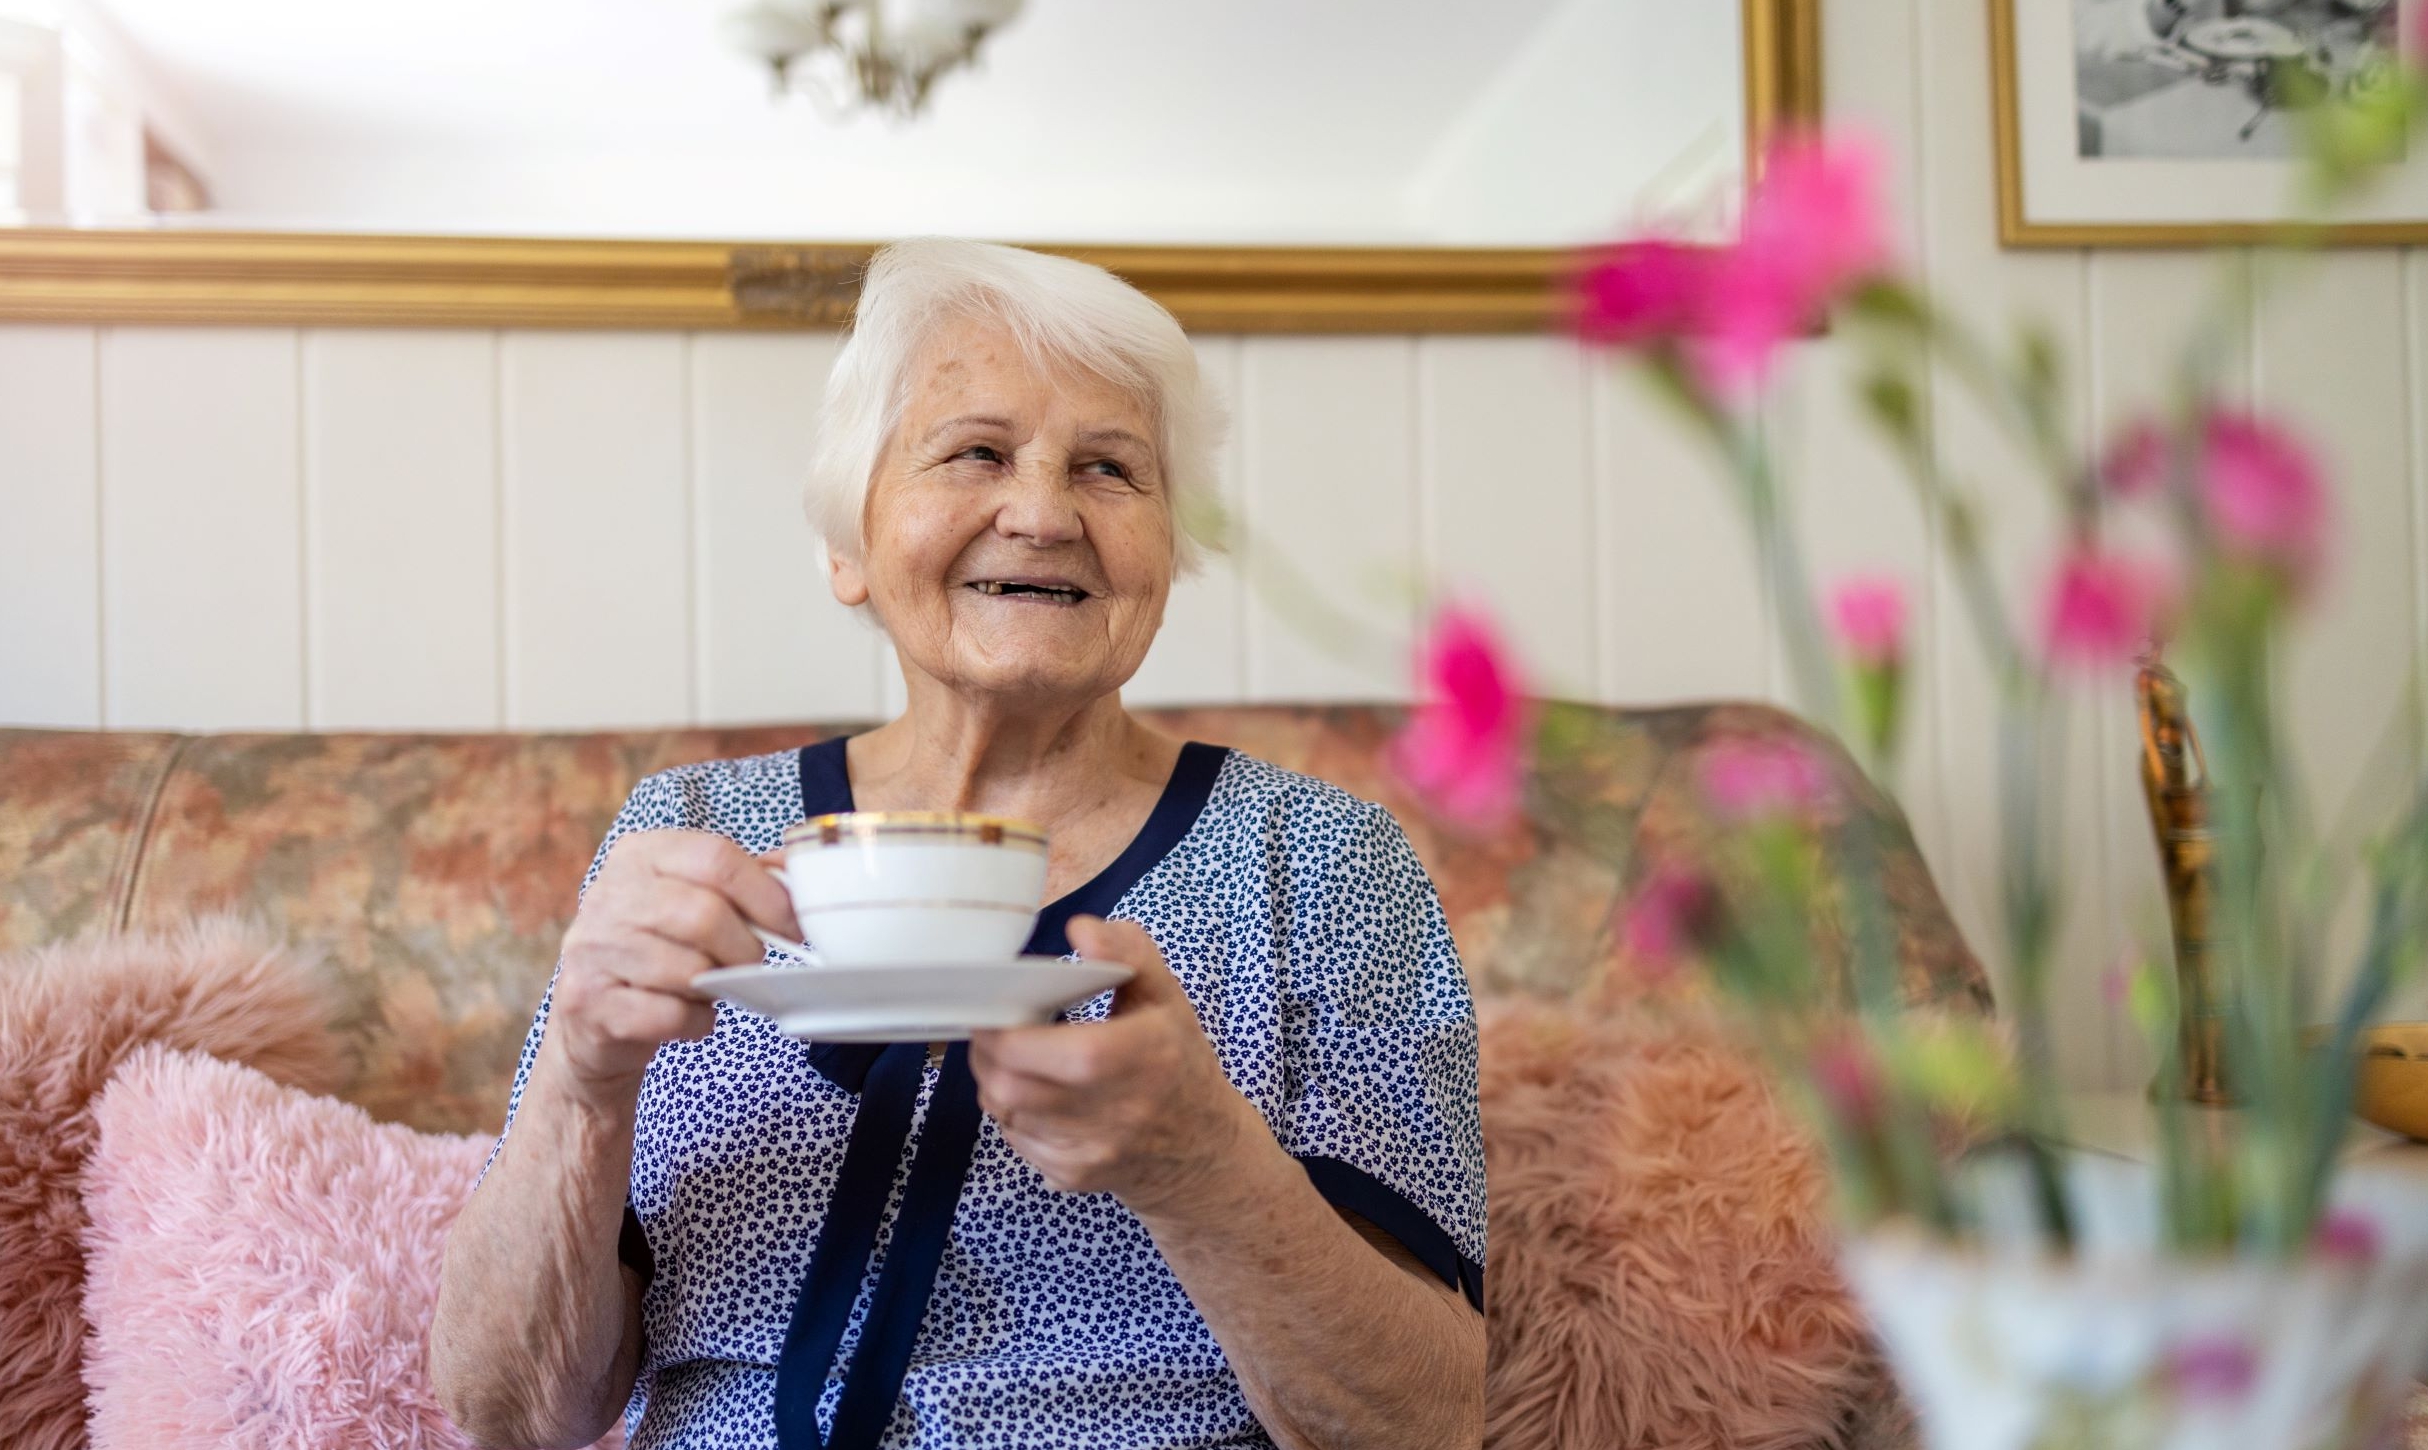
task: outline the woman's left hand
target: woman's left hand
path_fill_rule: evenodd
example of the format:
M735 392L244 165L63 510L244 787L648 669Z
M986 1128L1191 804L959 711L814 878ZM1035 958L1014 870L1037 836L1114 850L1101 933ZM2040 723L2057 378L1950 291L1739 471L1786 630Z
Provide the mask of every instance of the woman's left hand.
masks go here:
M982 1105L1014 1149L1059 1191L1112 1193L1143 1218L1183 1206L1214 1180L1262 1127L1262 1120L1228 1080L1187 996L1150 936L1138 924L1078 916L1067 925L1071 945L1086 959L1128 965L1136 975L1117 990L1108 1020L978 1032L972 1036L970 1058Z

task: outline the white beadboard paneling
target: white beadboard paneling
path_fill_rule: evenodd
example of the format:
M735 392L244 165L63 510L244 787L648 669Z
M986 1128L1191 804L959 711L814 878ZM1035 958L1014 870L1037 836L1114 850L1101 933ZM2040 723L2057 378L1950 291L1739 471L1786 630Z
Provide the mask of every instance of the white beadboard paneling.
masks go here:
M2003 252L1983 220L1994 210L1990 115L1971 76L1960 69L1918 68L1921 123L1916 158L1923 263L1954 315L2008 352L2019 319L2045 330L2072 364L2067 393L2069 424L2080 438L2092 417L2084 322L2085 264L2080 252ZM2061 720L2068 744L2061 789L2052 802L2066 848L2055 855L2066 906L2053 965L2052 1003L2059 1068L2072 1081L2119 1086L2130 1024L2109 1008L2103 982L2122 939L2106 844L2103 792L2119 779L2109 727L2129 709L2117 682L2076 693ZM2001 702L1991 662L1962 600L1951 563L1943 557L1933 579L1934 629L1923 643L1937 661L1943 837L1931 864L1962 930L2007 990L2009 974L1995 889L2001 853L1997 782ZM2044 571L2058 550L2061 521L2048 480L1949 369L1934 371L1931 402L1935 456L1981 506L1991 562L2010 618L2028 640L2039 607ZM1917 40L1923 55L1988 53L1985 7L1919 5Z
M99 586L97 408L94 330L80 327L0 328L0 726L98 727L102 722Z
M304 724L297 335L293 330L124 327L101 333L101 563L106 722L120 729L291 730Z
M1881 446L1856 397L1864 363L1845 333L1794 344L1783 363L1767 420L1782 451L1794 524L1804 545L1817 602L1850 575L1890 575L1906 582L1915 638L1929 639L1935 620L1930 578L1932 557L1929 526L1889 451ZM1845 89L1833 105L1837 125L1861 131L1880 152L1879 184L1894 223L1893 247L1909 267L1927 266L1921 196L1922 101L1913 79L1919 72L1914 0L1826 6L1822 23L1834 80ZM1925 851L1945 853L1945 829L1937 768L1936 660L1918 650L1908 660L1903 742L1893 781ZM1787 700L1796 704L1794 680L1781 658Z
M1673 406L1660 399L1627 362L1595 360L1588 365L1587 385L1594 453L1595 587L1589 606L1598 618L1599 698L1618 704L1646 704L1705 699L1753 699L1765 694L1769 629L1764 588L1742 511L1735 505L1716 450L1682 426Z
M512 728L590 728L681 723L691 716L691 593L686 431L686 338L672 335L516 332L502 340L502 408L505 715Z
M2413 662L2411 667L2419 689L2428 694L2428 408L2420 405L2424 393L2428 393L2428 251L2412 249L2405 252L2403 277L2406 326L2405 384L2410 401L2405 410L2410 458L2409 479L2412 504ZM2395 997L2387 1016L2412 1021L2428 1014L2428 980L2414 980ZM2413 746L2428 761L2428 734L2415 736ZM2428 732L2428 710L2422 711L2422 729Z
M2258 321L2256 343L2258 399L2297 430L2327 467L2336 508L2326 585L2301 613L2279 667L2280 696L2294 764L2323 828L2348 823L2373 837L2392 824L2418 773L2418 755L2402 711L2411 684L2405 665L2418 656L2410 440L2397 422L2418 399L2407 372L2402 263L2393 252L2346 249L2316 259L2316 270L2272 300ZM2340 986L2360 949L2366 919L2357 879L2347 873L2349 891L2328 938L2328 958ZM2379 748L2391 726L2399 733L2392 757Z
M1597 616L1592 608L1594 543L1593 452L1586 397L1586 361L1573 343L1559 337L1434 337L1418 340L1417 474L1420 487L1421 553L1431 578L1453 596L1468 592L1488 602L1531 672L1537 692L1577 700L1595 695Z
M1247 695L1265 701L1405 698L1409 690L1408 666L1417 583L1412 344L1409 338L1258 337L1243 340L1238 444L1245 472L1243 563L1253 587L1247 614Z
M497 338L490 332L312 330L303 335L302 398L309 724L318 729L484 729L503 724L499 684Z
M818 406L840 339L833 333L751 334L697 335L691 345L691 423L699 712L710 723L868 719L879 709L875 667L882 635L831 596L823 552L804 512L804 489Z
M1242 640L1243 590L1235 556L1209 552L1198 575L1175 583L1162 627L1146 660L1122 692L1125 704L1136 706L1217 703L1239 699L1245 685ZM1240 344L1237 338L1217 337L1195 340L1200 373L1227 407L1234 405L1239 393ZM1224 515L1235 522L1241 511L1241 472L1236 431L1226 438L1217 461L1216 480Z

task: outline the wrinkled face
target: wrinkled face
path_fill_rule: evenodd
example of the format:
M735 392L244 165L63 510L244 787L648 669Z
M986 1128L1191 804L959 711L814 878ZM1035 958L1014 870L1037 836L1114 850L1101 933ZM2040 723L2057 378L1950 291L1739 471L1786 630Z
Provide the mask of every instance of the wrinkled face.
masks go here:
M989 319L941 323L912 363L903 414L869 481L861 550L835 549L832 584L839 601L871 604L908 666L959 691L1007 698L1080 703L1118 689L1137 670L1162 620L1174 564L1173 521L1155 442L1158 428L1149 406L1125 390L1077 369L1040 370L1025 357L1008 329Z

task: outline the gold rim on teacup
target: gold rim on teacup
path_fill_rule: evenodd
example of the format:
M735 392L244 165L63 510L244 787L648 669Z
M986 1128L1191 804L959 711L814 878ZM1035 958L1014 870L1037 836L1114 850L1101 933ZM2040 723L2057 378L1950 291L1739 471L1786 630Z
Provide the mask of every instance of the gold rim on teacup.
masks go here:
M1048 839L1041 828L1022 820L969 813L929 811L881 811L831 814L814 817L787 828L782 837L786 846L810 840L823 845L841 845L846 837L861 840L880 838L919 837L957 838L988 846L1010 846L1045 851Z

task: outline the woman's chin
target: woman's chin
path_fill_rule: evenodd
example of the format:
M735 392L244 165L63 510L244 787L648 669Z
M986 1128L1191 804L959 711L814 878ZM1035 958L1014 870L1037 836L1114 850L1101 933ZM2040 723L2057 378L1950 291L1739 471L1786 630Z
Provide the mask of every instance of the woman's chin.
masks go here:
M1084 703L1118 688L1118 678L1098 660L1047 651L1025 652L1011 659L1000 656L967 662L965 667L952 671L948 679L959 692L978 696L1026 701Z

